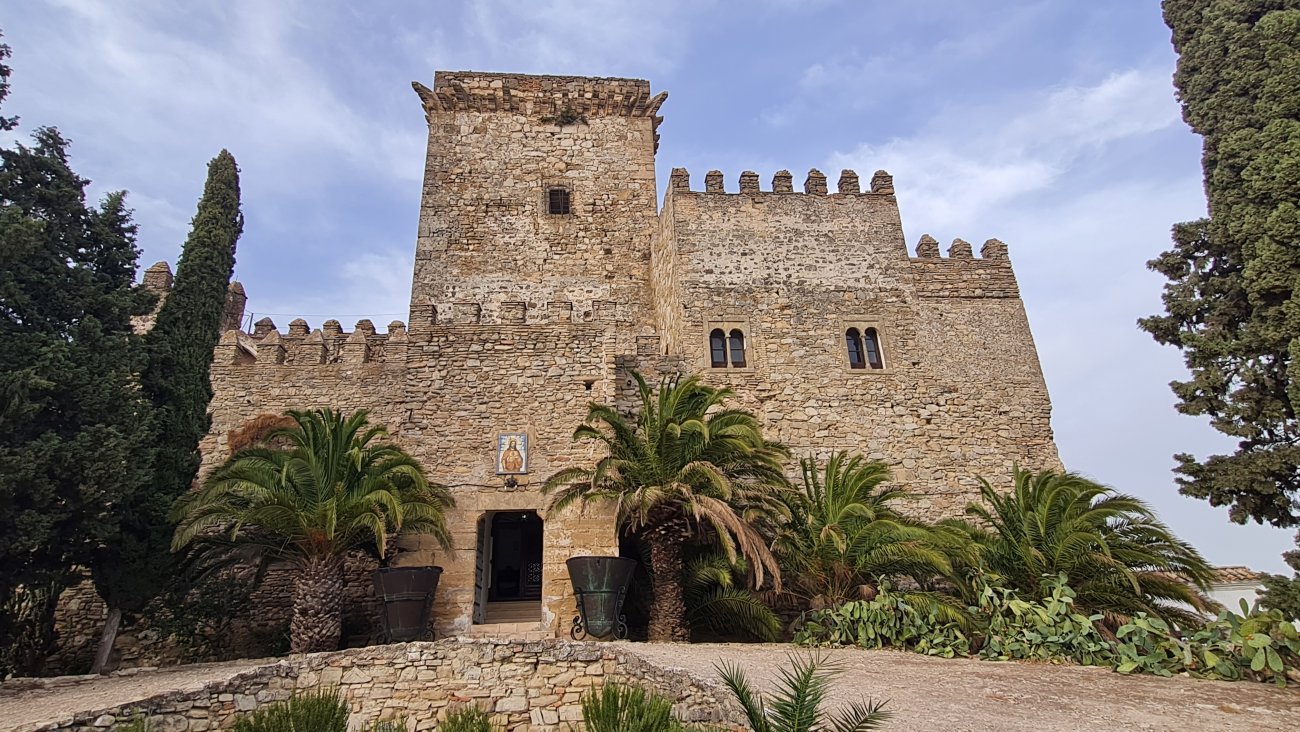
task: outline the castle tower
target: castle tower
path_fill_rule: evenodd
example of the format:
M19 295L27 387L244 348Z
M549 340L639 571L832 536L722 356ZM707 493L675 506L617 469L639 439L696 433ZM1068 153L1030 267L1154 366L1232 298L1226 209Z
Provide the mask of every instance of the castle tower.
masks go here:
M432 89L413 84L423 102L430 130L412 291L411 328L418 329L424 319L443 320L446 314L477 306L474 319L481 323L581 321L590 319L598 308L616 306L622 313L642 313L647 299L650 238L656 222L655 156L659 108L667 94L651 95L649 82L641 80L439 71ZM546 313L551 302L558 312Z

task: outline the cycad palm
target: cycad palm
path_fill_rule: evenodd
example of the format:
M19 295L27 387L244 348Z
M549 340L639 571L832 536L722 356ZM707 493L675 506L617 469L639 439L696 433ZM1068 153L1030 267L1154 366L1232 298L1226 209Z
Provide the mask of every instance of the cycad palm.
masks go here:
M685 640L687 636L682 584L683 545L695 532L708 532L728 557L745 556L757 587L769 576L778 587L781 573L760 529L782 514L783 506L777 495L787 484L781 466L788 453L780 446L763 438L759 421L746 411L723 408L722 403L732 392L702 385L696 377L665 379L655 391L635 372L641 404L633 422L609 405L591 404L586 422L575 430L574 440L596 440L606 452L592 468L572 468L553 475L542 489L553 494L552 509L561 509L576 502L613 501L620 530L642 539L649 547L654 588L650 617L650 640Z
M961 552L966 540L951 531L931 527L902 515L896 505L912 497L902 487L885 485L891 473L885 464L840 452L832 455L820 472L813 458L802 458L802 490L788 497L792 516L776 545L793 590L815 606L836 606L848 600L861 598L864 586L869 594L883 578L893 576L928 577L952 574L952 554ZM910 593L914 601L957 621L964 618L953 603L931 593Z
M1196 549L1173 534L1144 502L1072 473L1047 470L1036 473L1018 468L1013 471L1014 487L1010 493L1002 494L981 478L983 503L969 505L966 512L987 530L976 528L971 532L980 545L983 565L1002 577L1007 585L1028 596L1038 592L1043 579L1063 573L1078 594L1076 604L1089 611L1102 612L1118 622L1140 611L1174 621L1195 622L1199 617L1179 605L1205 609L1208 600L1196 589L1207 590L1213 571Z
M386 430L369 425L365 410L346 416L334 410L289 411L295 425L270 432L262 446L242 450L210 475L201 489L180 499L172 511L179 523L173 541L173 551L197 542L203 552L236 552L265 561L287 561L296 565L290 645L295 653L336 649L340 634L344 555L351 550L372 546L383 557L389 532L407 531L431 534L446 547L451 547L443 516L453 500L443 487L428 482L419 464L399 447L384 441Z

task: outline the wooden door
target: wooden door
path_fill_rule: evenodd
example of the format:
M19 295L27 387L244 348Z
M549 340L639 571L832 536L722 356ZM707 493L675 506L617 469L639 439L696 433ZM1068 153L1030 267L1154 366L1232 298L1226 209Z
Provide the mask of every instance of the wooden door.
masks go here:
M479 517L477 522L475 584L475 600L472 619L475 624L486 624L488 596L491 579L491 553L492 543L490 514L485 513Z

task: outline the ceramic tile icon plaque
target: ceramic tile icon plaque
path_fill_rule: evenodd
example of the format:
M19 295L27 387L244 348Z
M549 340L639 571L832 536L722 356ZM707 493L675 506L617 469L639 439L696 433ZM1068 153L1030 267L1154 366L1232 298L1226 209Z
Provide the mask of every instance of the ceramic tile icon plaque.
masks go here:
M528 436L524 433L502 433L497 436L496 461L496 472L500 475L519 475L528 473Z

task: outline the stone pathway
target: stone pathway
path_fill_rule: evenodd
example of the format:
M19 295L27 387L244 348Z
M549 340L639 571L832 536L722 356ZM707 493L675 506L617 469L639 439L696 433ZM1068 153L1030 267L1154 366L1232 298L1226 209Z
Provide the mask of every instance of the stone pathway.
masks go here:
M1300 730L1300 689L1249 682L1217 682L1192 679L1125 676L1100 668L933 658L902 652L841 649L823 653L842 668L829 699L835 705L867 697L890 700L887 709L895 714L886 729L914 732L1036 732L1095 731L1099 732L1216 730L1251 732ZM630 650L656 664L716 679L714 667L722 658L741 666L759 688L768 688L788 661L789 652L809 652L783 645L701 644L688 646L638 644Z
M0 684L0 732L24 728L63 717L72 712L108 708L144 699L157 694L201 688L208 683L226 680L253 667L274 663L276 659L235 661L126 671L107 676L75 676L46 679L21 679Z
M1300 731L1300 690L1247 682L1229 683L1180 678L1124 677L1106 669L929 658L907 653L847 649L824 653L842 669L832 689L831 703L840 704L868 697L887 700L895 718L885 728L913 732L1032 732L1101 731L1185 732L1190 730L1257 731ZM0 684L0 732L28 727L75 711L114 707L161 693L199 687L274 660L184 666L103 677L76 677ZM769 687L792 652L807 653L789 646L721 644L673 645L626 644L625 649L661 666L683 669L707 680L717 680L714 665L724 658L741 666L761 689Z

